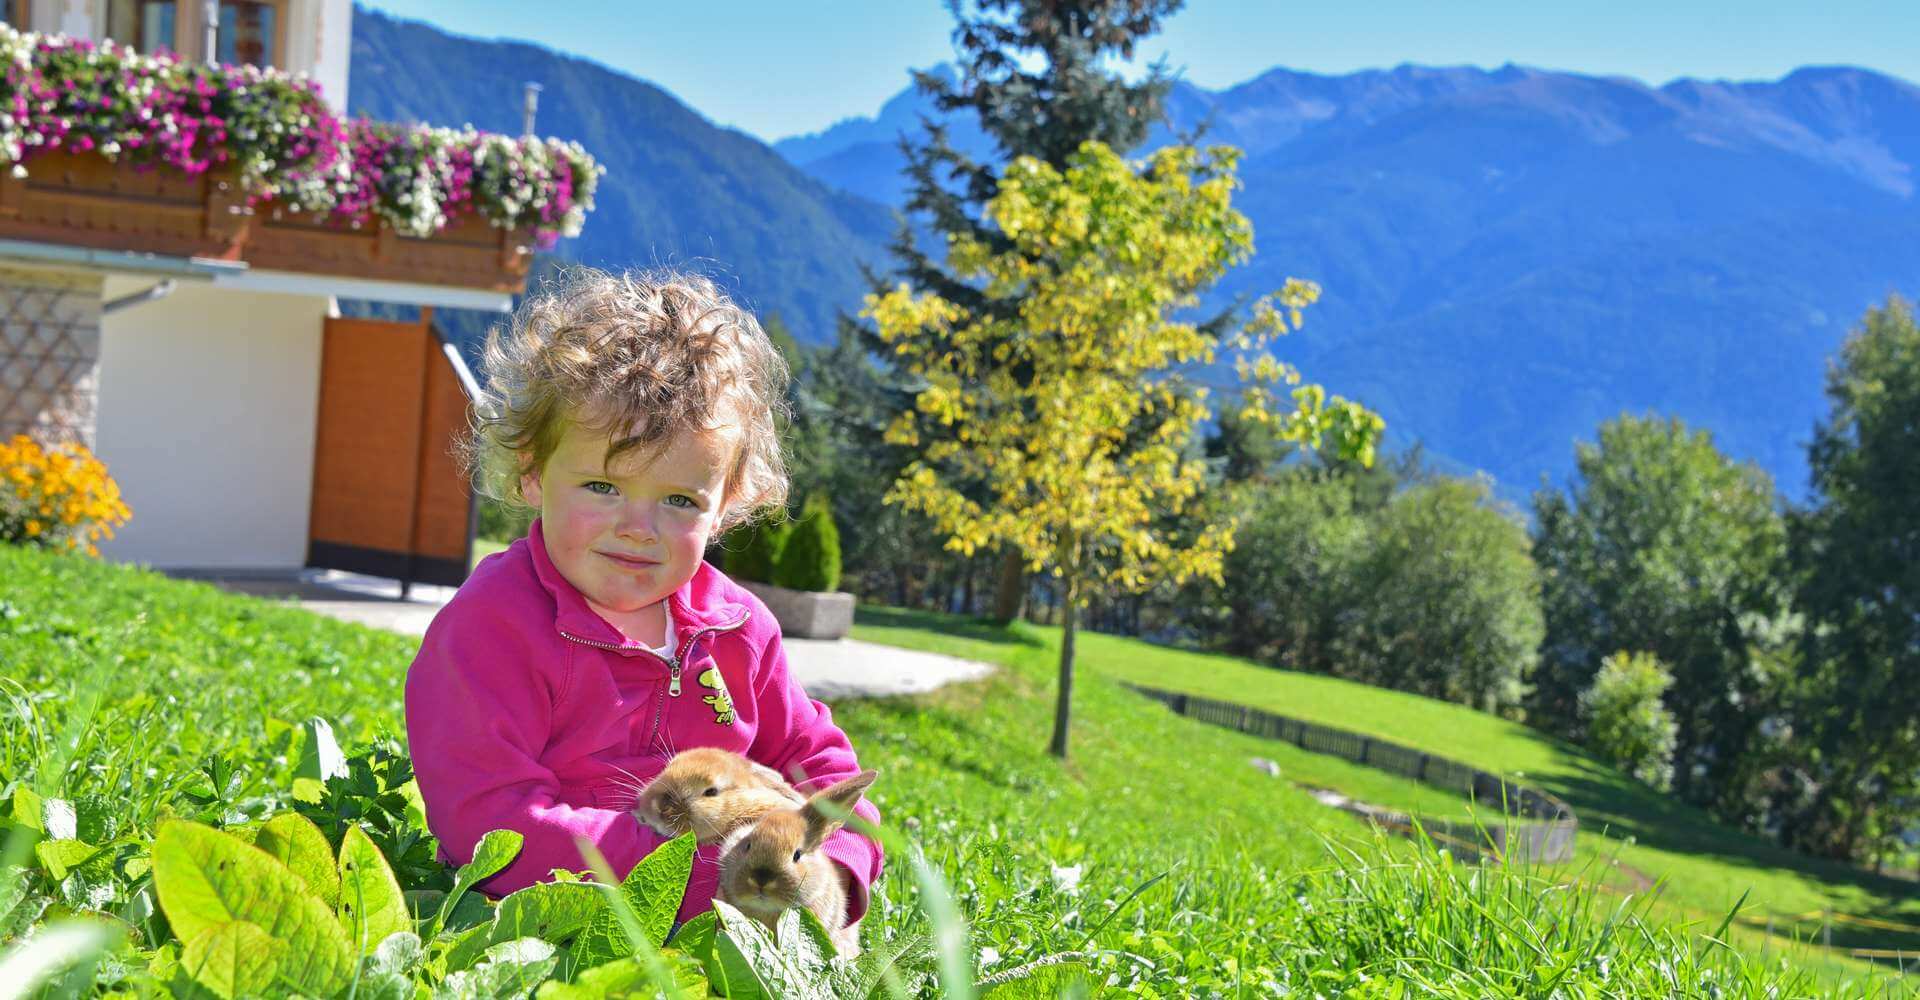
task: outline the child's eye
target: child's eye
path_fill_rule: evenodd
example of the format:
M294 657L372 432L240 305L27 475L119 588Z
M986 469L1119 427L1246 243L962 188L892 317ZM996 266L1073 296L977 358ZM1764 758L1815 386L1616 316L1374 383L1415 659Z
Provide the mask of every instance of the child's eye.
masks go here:
M686 501L685 509L698 509L698 502L684 495L678 494L674 494L667 499L671 500L682 500Z
M613 495L616 491L615 487L610 483L603 481L590 481L584 484L584 488L591 492L602 495Z

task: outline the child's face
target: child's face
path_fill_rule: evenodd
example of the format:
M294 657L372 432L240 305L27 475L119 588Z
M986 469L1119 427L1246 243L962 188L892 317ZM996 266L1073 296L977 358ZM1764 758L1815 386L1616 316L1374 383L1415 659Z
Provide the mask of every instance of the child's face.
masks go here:
M571 422L540 474L522 478L522 495L541 512L545 545L551 562L597 611L618 615L634 612L660 601L694 576L722 509L727 471L734 457L732 436L723 431L703 436L681 436L651 462L640 452L624 452L608 468L603 465L609 435Z

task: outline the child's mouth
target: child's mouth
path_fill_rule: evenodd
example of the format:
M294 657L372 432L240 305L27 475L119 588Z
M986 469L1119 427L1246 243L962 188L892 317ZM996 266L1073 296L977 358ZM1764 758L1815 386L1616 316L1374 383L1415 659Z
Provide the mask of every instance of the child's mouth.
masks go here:
M626 556L602 551L600 555L621 566L632 569L647 569L659 564L655 561Z

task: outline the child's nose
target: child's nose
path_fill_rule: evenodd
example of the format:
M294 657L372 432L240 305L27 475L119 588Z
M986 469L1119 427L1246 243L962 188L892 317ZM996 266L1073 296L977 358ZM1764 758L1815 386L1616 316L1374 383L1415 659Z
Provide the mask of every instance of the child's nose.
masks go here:
M621 534L651 541L656 539L653 522L652 505L644 503L631 503L624 506L617 528Z

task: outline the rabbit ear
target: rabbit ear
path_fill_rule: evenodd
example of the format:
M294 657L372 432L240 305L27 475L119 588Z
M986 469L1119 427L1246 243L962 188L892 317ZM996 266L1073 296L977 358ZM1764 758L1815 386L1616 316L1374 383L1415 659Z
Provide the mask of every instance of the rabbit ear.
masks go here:
M808 824L803 849L810 851L816 848L833 832L842 826L865 791L879 776L878 771L866 770L853 777L845 779L813 795L802 809L802 814Z
M772 768L760 763L750 761L749 764L752 771L758 776L769 783L772 787L777 788L788 786L788 781L778 772Z

